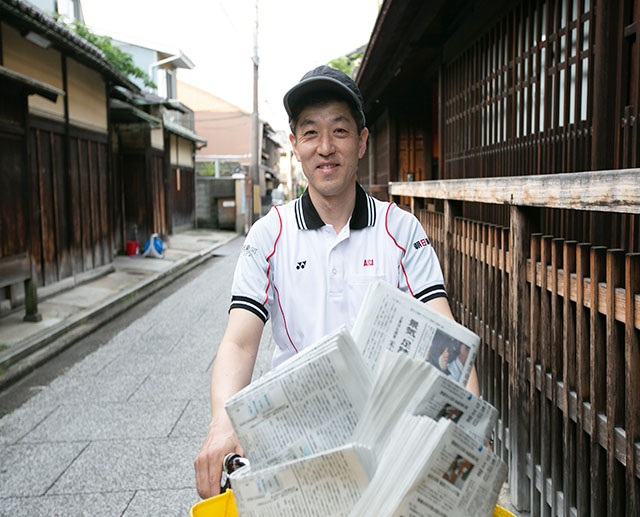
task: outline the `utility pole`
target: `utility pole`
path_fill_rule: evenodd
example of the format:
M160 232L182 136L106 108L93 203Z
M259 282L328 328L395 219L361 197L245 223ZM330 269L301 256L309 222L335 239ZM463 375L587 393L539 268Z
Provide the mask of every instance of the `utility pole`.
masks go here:
M250 173L252 181L252 201L250 209L251 214L250 221L251 224L257 220L261 214L260 175L260 168L259 170L260 158L259 154L260 144L258 106L258 70L259 66L258 47L258 0L255 0L254 52L252 57L253 65L253 109L251 121L251 154Z

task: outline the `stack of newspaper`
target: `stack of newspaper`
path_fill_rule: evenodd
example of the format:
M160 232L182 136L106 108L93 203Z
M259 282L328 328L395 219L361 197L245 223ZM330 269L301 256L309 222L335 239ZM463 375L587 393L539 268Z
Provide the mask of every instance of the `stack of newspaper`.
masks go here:
M257 469L341 446L348 442L357 424L372 386L371 375L364 365L351 336L345 328L341 328L286 361L230 398L225 405L239 440L253 468Z
M344 326L285 362L232 397L225 405L251 467L243 467L230 476L240 516L325 516L329 515L378 516L490 516L507 473L507 466L485 446L497 419L497 410L465 389L480 339L475 334L387 284L376 282L369 289L351 335Z

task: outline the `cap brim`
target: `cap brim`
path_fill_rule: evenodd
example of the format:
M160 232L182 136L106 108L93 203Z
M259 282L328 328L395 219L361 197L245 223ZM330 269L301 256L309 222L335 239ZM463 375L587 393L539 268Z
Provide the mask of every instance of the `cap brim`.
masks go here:
M358 111L362 113L362 108L359 98L349 88L337 80L329 77L311 77L297 84L288 91L283 98L283 102L288 115L291 118L295 106L299 103L301 99L315 92L322 92L326 91L335 93L345 98L345 100L353 103Z

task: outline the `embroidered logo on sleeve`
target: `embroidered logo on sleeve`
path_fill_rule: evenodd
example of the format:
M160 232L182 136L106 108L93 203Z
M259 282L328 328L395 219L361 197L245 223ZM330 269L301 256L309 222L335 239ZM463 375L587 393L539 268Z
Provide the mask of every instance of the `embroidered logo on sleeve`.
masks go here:
M426 246L430 245L428 238L424 238L426 239L422 239L413 243L413 245L415 249L419 249Z
M257 248L253 246L246 244L242 246L242 255L245 256L251 256L256 254L257 250Z
M297 262L296 268L297 270L304 269L306 264L306 261L299 261L301 262Z
M364 261L363 266L365 267L370 266L374 266L374 260L372 259L364 259Z

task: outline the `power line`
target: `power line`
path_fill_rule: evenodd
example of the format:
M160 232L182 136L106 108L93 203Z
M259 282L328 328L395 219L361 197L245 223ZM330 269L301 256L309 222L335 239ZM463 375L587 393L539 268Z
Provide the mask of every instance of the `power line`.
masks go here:
M222 0L218 0L218 2L225 16L235 32L236 32L237 36L240 37L240 33L231 19L226 11L226 10L223 4Z

